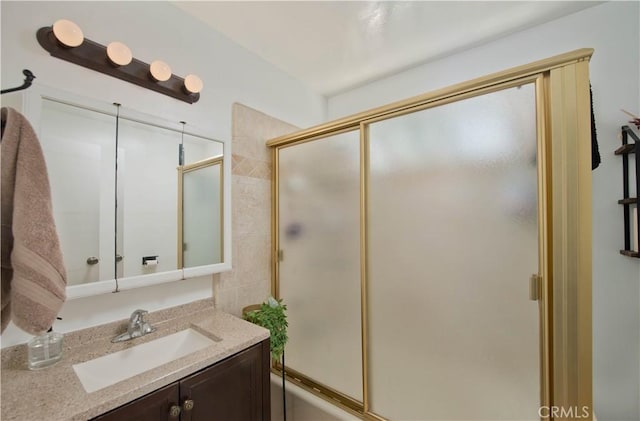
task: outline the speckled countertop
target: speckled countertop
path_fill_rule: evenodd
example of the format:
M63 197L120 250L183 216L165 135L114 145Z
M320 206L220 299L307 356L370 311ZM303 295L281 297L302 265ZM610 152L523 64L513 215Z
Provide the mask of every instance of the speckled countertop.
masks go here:
M212 300L203 300L188 304L152 313L147 316L147 320L158 328L155 332L133 340L114 344L110 342L111 338L127 329L125 320L65 334L63 357L55 366L33 372L27 369L26 344L3 349L1 356L1 417L2 421L86 420L99 415L180 379L264 340L269 337L269 331L231 315L214 309ZM191 328L218 341L209 346L184 357L91 393L86 393L72 365L135 346L187 328Z

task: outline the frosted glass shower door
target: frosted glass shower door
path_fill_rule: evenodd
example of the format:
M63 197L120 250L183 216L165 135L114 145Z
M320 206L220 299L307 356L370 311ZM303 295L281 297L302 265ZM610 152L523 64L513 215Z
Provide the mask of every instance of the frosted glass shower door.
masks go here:
M359 132L355 131L279 149L279 242L281 259L279 267L279 294L288 307L289 339L286 349L286 366L357 401L362 401L361 315L360 272L360 173Z
M528 278L538 271L536 128L535 86L528 84L376 122L369 125L368 237L368 353L370 411L392 420L537 420L540 394L538 304L528 300Z

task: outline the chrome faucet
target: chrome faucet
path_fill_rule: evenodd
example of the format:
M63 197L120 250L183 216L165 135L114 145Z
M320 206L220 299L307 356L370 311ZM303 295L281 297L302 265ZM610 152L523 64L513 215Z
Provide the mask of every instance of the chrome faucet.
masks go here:
M110 341L114 343L131 340L132 339L143 336L156 330L156 327L151 326L144 318L144 316L149 313L145 310L138 309L131 314L127 328L127 331L117 336Z

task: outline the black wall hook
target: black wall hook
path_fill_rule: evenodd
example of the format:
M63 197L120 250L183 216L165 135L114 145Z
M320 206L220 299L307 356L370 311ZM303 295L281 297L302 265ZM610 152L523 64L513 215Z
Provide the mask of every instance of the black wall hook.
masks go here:
M17 87L4 90L1 91L0 94L3 94L21 90L25 89L31 86L34 78L35 79L36 78L30 70L24 68L23 73L25 75L25 79L23 85Z

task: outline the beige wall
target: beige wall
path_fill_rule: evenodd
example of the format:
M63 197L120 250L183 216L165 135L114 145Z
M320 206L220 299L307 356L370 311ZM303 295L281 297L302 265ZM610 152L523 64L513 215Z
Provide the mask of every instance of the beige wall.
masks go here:
M235 102L232 107L232 253L233 270L214 276L213 292L217 308L235 315L241 315L242 308L248 305L263 302L271 293L271 265L270 261L271 245L271 180L272 166L270 150L265 146L265 142L269 139L298 130L298 128L268 115Z

